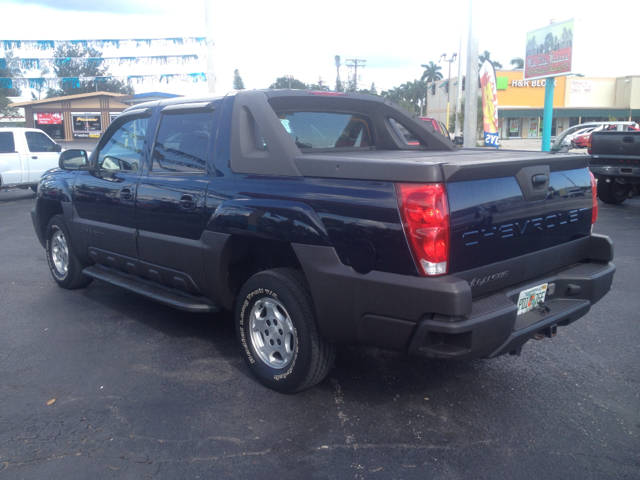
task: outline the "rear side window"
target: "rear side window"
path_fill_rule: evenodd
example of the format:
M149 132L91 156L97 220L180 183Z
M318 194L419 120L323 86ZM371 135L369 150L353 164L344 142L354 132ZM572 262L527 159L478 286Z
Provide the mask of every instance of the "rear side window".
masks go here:
M162 118L154 146L152 172L153 174L170 173L201 173L205 171L208 155L208 148L213 116L210 112L198 113L165 114Z
M13 132L0 132L0 153L15 152L15 144L14 139Z
M56 144L44 134L39 132L25 132L25 136L28 146L30 152L54 152Z
M373 136L369 120L364 116L353 113L342 113L304 111L300 112L276 112L281 124L300 149L350 148L369 147L373 146Z

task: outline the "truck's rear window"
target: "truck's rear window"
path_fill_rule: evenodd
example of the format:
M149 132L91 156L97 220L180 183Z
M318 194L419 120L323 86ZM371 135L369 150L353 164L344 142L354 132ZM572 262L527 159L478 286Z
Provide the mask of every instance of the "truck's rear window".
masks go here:
M13 132L0 132L0 153L15 152L15 145L14 141Z
M366 117L357 114L307 111L299 112L276 112L281 124L299 148L304 149L349 148L369 147L373 145L370 123Z

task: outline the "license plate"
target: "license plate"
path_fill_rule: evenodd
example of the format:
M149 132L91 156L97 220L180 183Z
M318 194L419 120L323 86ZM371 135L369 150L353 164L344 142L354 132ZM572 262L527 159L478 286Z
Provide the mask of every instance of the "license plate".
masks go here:
M542 303L543 303L546 295L548 284L543 284L521 292L520 293L517 304L518 309L517 311L517 315L523 314L532 310L537 307Z

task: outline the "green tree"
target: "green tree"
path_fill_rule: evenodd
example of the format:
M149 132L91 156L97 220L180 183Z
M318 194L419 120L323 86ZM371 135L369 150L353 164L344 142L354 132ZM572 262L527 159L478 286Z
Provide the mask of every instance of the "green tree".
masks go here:
M336 82L335 91L338 92L344 92L344 86L341 81L340 77L341 57L337 54L334 58L335 65L337 70Z
M0 65L0 77L9 78L22 78L22 72L20 66L20 59L14 55L13 51L8 51ZM12 87L6 87L0 84L0 94L6 97L15 96L20 96L22 93L20 88L14 84Z
M17 116L19 113L17 108L9 106L13 102L7 97L14 96L20 96L22 92L20 88L13 83L10 88L7 83L0 83L0 117L8 117ZM23 77L20 67L20 59L14 56L13 51L6 52L4 58L0 65L0 77L12 79Z
M411 105L410 111L415 114L423 115L423 108L426 111L427 82L423 80L417 80L417 79L412 82L410 81L400 86L404 100Z
M310 89L308 85L300 81L301 80L287 78L286 76L277 77L276 81L269 86L270 89L289 89L289 85L291 89L296 89L305 90Z
M13 117L18 116L19 113L17 108L11 106L11 100L4 95L0 93L0 117Z
M431 83L442 79L443 77L442 73L440 72L441 68L440 66L436 64L432 61L430 61L429 64L423 64L421 65L425 70L422 75L421 80L428 82L426 83Z
M499 61L491 60L490 56L492 56L490 52L485 50L483 53L478 56L479 66L481 69L483 62L484 64L485 60L490 60L493 64L495 68L503 68L503 66Z
M413 113L414 105L409 101L405 99L403 86L396 86L390 90L381 92L381 96L395 103L409 111Z
M56 89L50 88L47 92L47 98L99 91L128 94L134 94L134 87L118 80L88 79L82 80L86 77L98 77L111 76L107 68L102 66L103 61L101 52L92 48L86 48L80 45L65 44L56 48L53 54L54 62L53 73L59 78L79 78L78 82L67 80L61 82L60 88ZM85 61L67 60L74 57L88 59Z
M43 84L39 84L35 86L31 92L31 96L32 100L40 100L42 97L43 92L45 92L45 85ZM49 68L45 65L41 70L39 76L42 78L46 77L50 72ZM37 91L37 95L35 94L33 90Z
M310 90L320 91L324 91L326 92L331 91L329 87L325 84L321 77L319 77L318 82L317 84L310 84L309 87Z
M233 85L233 89L236 90L242 90L246 88L237 68L234 70Z
M514 66L514 70L517 69L523 69L524 67L524 59L520 57L515 57L510 60L510 65Z
M375 95L377 96L378 95L377 90L374 83L373 82L370 89L364 89L358 90L358 93L364 94Z

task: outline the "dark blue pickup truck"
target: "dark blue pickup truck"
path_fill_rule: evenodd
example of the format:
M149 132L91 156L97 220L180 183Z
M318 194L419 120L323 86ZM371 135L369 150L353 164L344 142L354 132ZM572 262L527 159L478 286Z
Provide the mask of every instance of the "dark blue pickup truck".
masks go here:
M81 288L94 279L109 282L187 312L235 311L238 337L249 368L265 385L282 392L297 392L320 382L331 369L337 344L358 343L439 359L490 358L509 353L518 355L527 340L554 336L558 327L575 322L610 290L615 269L610 238L590 233L597 214L594 180L587 167L587 156L458 148L429 125L384 98L322 91L244 91L219 97L152 102L129 108L113 121L90 156L78 149L61 153L60 167L42 176L32 220L55 280L63 289Z

